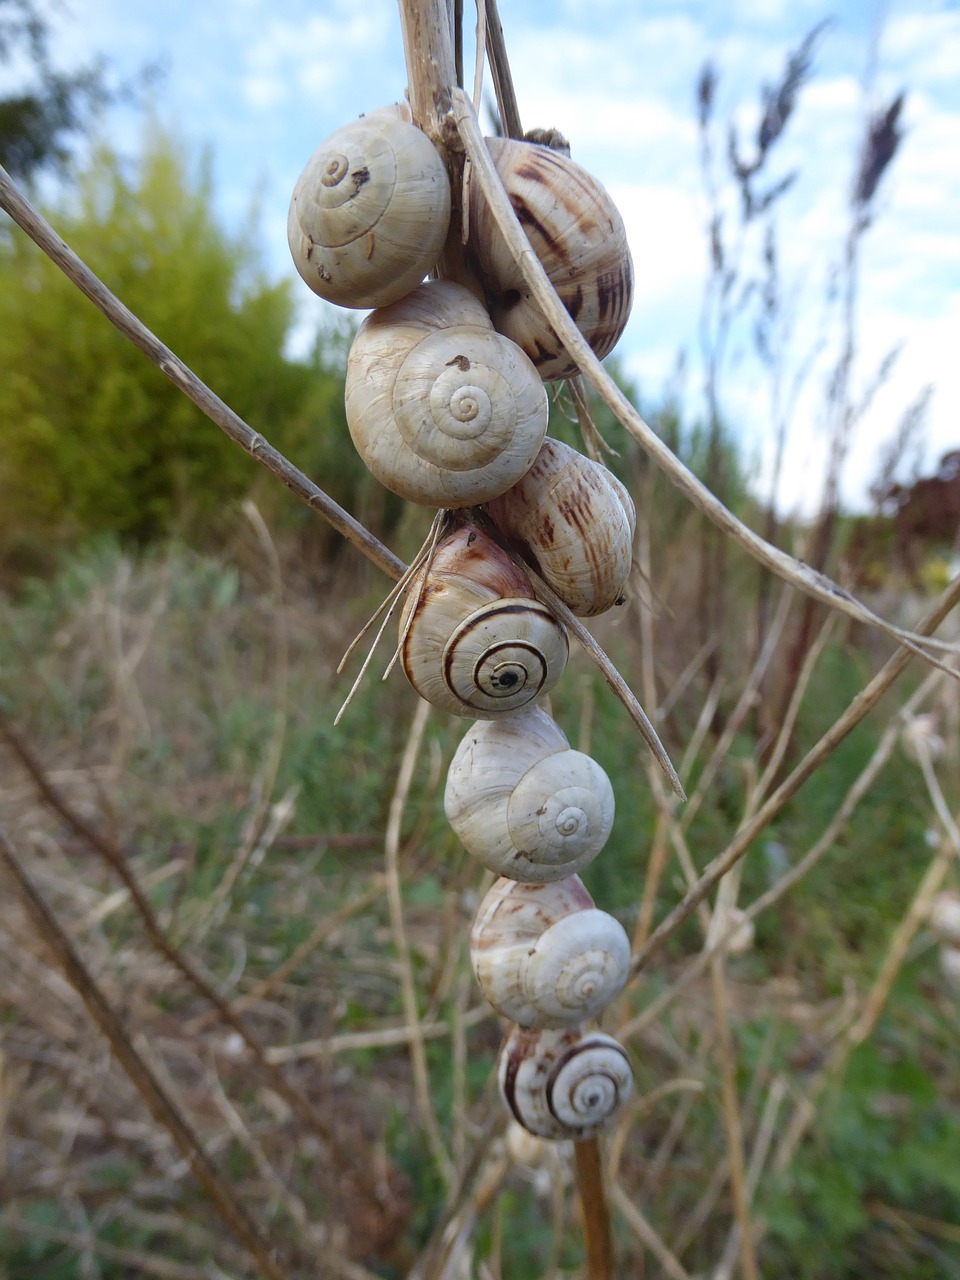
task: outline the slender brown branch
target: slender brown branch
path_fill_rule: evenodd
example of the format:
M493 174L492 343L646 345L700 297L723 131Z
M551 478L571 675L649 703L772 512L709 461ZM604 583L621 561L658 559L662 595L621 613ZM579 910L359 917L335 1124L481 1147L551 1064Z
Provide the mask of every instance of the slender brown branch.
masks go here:
M723 954L715 954L709 963L720 1072L722 1121L726 1138L731 1192L738 1234L740 1262L744 1280L759 1280L746 1182L742 1123L736 1086L736 1057L733 1037L731 1033Z
M501 24L495 0L485 0L486 26L485 30L487 51L491 68L500 119L506 136L518 139L522 137L522 127Z
M65 976L81 998L90 1015L108 1041L118 1062L143 1098L155 1120L169 1132L179 1151L225 1223L270 1280L285 1280L288 1271L277 1264L272 1247L233 1195L227 1182L207 1154L199 1138L132 1043L120 1017L109 1003L25 871L5 832L0 827L0 857L16 887L25 911Z
M4 168L0 166L0 206L98 309L130 341L159 368L162 373L215 424L258 463L282 481L292 493L322 517L389 577L400 578L405 564L241 418L125 307L58 235L19 191Z
M619 671L590 632L541 577L528 567L524 566L531 578L537 598L548 607L573 634L591 660L595 662L608 685L624 707L636 726L678 799L684 801L686 796L680 779L652 724L635 695L621 675Z
M431 1095L428 1069L420 1016L417 1004L413 963L404 920L400 878L401 827L431 705L422 699L418 702L401 761L394 793L390 803L385 834L385 873L392 934L400 965L402 998L408 1038L417 1109L435 1163L449 1186L455 1181L455 1170L443 1142Z
M614 1257L609 1208L607 1203L598 1138L593 1137L574 1142L577 1185L583 1211L586 1264L585 1280L614 1280Z

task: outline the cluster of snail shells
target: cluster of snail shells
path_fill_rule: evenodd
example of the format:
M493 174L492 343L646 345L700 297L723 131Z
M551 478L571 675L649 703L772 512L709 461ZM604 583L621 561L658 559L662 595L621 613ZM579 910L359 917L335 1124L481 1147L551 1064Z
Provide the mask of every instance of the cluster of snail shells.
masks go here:
M475 184L464 183L464 222L482 299L456 282L423 278L436 268L447 236L452 202L446 163L402 105L374 111L330 135L311 156L293 192L287 237L297 270L312 290L337 305L372 310L359 326L348 360L344 402L351 439L376 479L408 501L453 512L466 508L409 587L400 622L401 662L411 684L428 702L452 714L475 718L451 763L445 797L447 817L467 850L500 876L482 903L471 933L471 952L481 989L509 1024L497 1065L502 1096L513 1115L530 1132L546 1138L582 1138L598 1131L631 1091L626 1053L611 1037L584 1027L616 997L628 976L629 944L620 923L595 907L578 874L597 856L611 832L614 804L609 778L592 758L573 749L547 713L536 705L562 675L569 649L565 628L537 598L524 564L537 571L572 612L592 617L622 600L631 563L635 513L627 491L605 468L546 436L548 409L545 381L571 377L578 371L528 292ZM622 222L606 191L563 153L533 143L491 139L488 145L510 201L563 304L598 356L607 355L623 331L632 301L633 273ZM468 510L486 505L480 522Z
M931 929L940 942L940 965L942 973L950 986L960 992L960 894L952 890L944 890L936 896L930 910L929 921Z
M506 718L478 721L469 728L450 763L444 798L445 814L467 851L499 876L480 904L469 938L474 971L485 998L510 1023L498 1059L500 1091L513 1117L530 1132L547 1139L578 1139L596 1134L611 1118L632 1090L627 1054L612 1037L584 1030L584 1023L598 1016L621 992L629 972L630 946L624 929L614 917L596 908L578 873L597 857L611 832L614 814L614 793L605 772L590 756L570 748L561 730L543 709L533 705Z
M506 491L527 473L543 441L548 416L544 382L578 372L517 275L515 263L474 183L466 183L468 251L477 268L483 302L451 281L421 283L440 259L450 222L452 192L443 158L402 105L376 110L334 132L314 151L295 186L288 218L288 241L298 273L316 294L342 306L374 310L361 326L348 359L347 413L351 435L361 456L381 483L409 501L442 508L475 507ZM489 138L488 145L514 209L567 310L598 355L605 355L619 338L630 312L633 272L622 221L604 188L564 154L531 142Z

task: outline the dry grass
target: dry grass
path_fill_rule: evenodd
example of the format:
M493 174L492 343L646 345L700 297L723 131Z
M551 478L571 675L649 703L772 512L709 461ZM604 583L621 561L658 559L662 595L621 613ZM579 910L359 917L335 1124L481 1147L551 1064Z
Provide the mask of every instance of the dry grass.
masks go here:
M563 1149L514 1156L488 1076L500 1033L473 986L464 939L483 879L455 847L437 814L445 766L461 729L419 712L398 675L385 691L370 677L335 735L327 731L342 691L331 670L357 622L320 606L323 591L283 588L277 562L257 558L264 530L239 548L239 561L266 566L255 574L173 550L138 564L114 553L78 564L29 604L5 605L4 694L7 704L0 819L21 866L85 969L80 998L36 916L26 915L11 882L0 912L0 998L3 1002L3 1248L15 1270L38 1258L52 1275L341 1275L496 1276L517 1249L511 1230L529 1234L540 1275L576 1274L579 1235L571 1169ZM914 854L916 896L893 921L875 970L831 993L813 972L778 971L774 955L726 956L722 912L700 905L700 944L683 930L603 1020L634 1052L639 1093L605 1147L620 1265L671 1276L693 1275L711 1257L717 1275L750 1274L766 1247L757 1189L776 1170L788 1173L806 1132L817 1129L851 1051L873 1032L897 978L924 942L924 904L956 858L949 796L957 756L934 757L921 735L910 767L940 836L925 872ZM695 811L678 809L652 765L649 777L659 887L638 880L632 902L639 949L666 906L701 876L710 851L698 846L718 785L744 762L735 731L760 677L756 666L721 735L682 723L700 695L694 685L673 700L668 737L694 744L682 766ZM896 705L826 825L746 910L759 924L833 850L897 746L904 720ZM603 749L613 714L578 663L561 714L578 745ZM91 1000L102 1002L134 1057L133 1069L90 1017ZM747 777L739 823L763 807L774 773ZM907 714L952 697L936 672L915 689ZM902 1232L949 1249L952 1224L935 1218L936 1233L904 1217ZM935 986L920 998L914 1018L947 1018L950 998ZM198 1155L184 1159L181 1123L215 1182L198 1191ZM178 1122L144 1098L143 1071L166 1098ZM621 618L605 639L622 646L633 624ZM718 902L728 911L740 896L729 878ZM659 625L646 618L647 644L657 646ZM672 651L678 673L697 655ZM877 1209L887 1231L898 1207Z

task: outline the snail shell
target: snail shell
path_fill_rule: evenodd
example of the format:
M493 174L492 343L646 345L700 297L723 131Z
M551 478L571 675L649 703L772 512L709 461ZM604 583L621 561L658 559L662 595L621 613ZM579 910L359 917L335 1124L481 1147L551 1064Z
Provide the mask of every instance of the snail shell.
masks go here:
M547 147L514 139L489 138L486 144L520 223L566 310L600 359L614 349L629 316L633 297L633 269L622 218L603 186L567 156ZM491 313L497 329L517 342L533 360L545 382L573 376L579 371L528 290L518 266L499 231L476 182L469 189L469 243L476 254L490 297Z
M471 954L477 979L486 999L499 1013L524 1027L558 1027L574 1025L596 1016L617 997L628 977L631 945L623 928L613 917L598 909L579 877L571 876L553 883L528 884L501 877L483 899L470 936Z
M528 578L488 536L469 525L459 528L438 546L427 576L413 580L400 618L401 662L411 684L429 703L456 715L494 718L520 709L556 684L565 666L570 646L564 628L533 596Z
M636 517L634 505L625 487L608 469L561 442L546 437L532 468L513 487L489 503L488 514L508 539L513 540L532 557L540 574L574 613L586 617L600 614L621 600L631 570Z
M615 806L612 786L604 770L589 755L570 749L561 730L544 710L534 707L504 719L473 725L460 743L448 771L444 801L447 818L464 847L486 867L513 880L537 884L561 880L582 870L593 861L608 839L613 823Z
M288 215L288 240L295 266L310 288L328 301L351 308L379 307L397 300L413 289L436 264L446 239L451 207L448 176L441 156L425 134L410 122L408 109L398 106L376 110L336 130L314 150L295 186Z
M427 506L457 508L485 503L518 481L536 457L546 432L548 409L546 392L531 362L513 342L497 334L482 304L465 287L448 281L430 281L391 306L372 312L359 327L348 360L345 393L347 421L355 446L376 479L404 499Z
M944 890L937 895L933 902L930 912L930 927L947 948L960 948L960 894L950 890Z
M516 1026L508 1033L501 1047L498 1063L498 1082L503 1099L514 1118L532 1134L550 1139L580 1139L595 1134L611 1119L632 1092L632 1076L626 1052L614 1038L601 1033L581 1033L578 1028L532 1029Z

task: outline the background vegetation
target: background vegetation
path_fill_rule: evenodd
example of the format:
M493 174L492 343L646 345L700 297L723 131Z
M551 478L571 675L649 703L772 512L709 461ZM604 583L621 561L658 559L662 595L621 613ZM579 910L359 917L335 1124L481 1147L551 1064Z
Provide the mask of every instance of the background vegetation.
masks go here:
M0 229L0 559L0 821L129 1038L210 1155L225 1192L276 1250L285 1276L536 1276L579 1275L582 1247L568 1150L517 1145L489 1082L500 1030L474 989L465 939L484 882L442 821L443 773L464 727L433 714L423 723L401 675L379 684L385 651L336 730L331 721L349 686L335 663L384 592L383 584L221 438L9 225ZM960 714L956 683L914 666L751 845L737 888L679 930L603 1020L631 1049L637 1096L606 1145L622 1275L735 1275L738 1201L746 1206L763 1275L937 1279L960 1274L960 1098L957 1004L924 912L938 885L957 881ZM584 878L599 905L618 914L638 945L890 655L891 645L784 596L713 535L597 409L641 515L631 603L597 622L597 634L655 719L692 799L684 810L671 805L617 703L578 654L553 700L557 722L610 772L619 805L612 841ZM0 1096L4 1114L0 1273L19 1278L252 1275L257 1266L197 1186L165 1123L151 1116L12 893L0 909ZM259 268L255 221L236 239L210 217L210 174L188 145L151 121L135 160L95 147L49 213L59 231L126 303L257 429L408 559L427 520L377 490L347 445L340 375L349 332L324 330L307 360L289 356L294 298ZM896 482L895 458L878 467L877 512L858 520L839 510L834 468L813 530L779 527L775 505L753 490L724 413L731 336L741 327L770 352L771 374L783 379L804 354L777 348L777 193L763 170L811 72L818 31L801 44L768 102L755 166L719 143L709 68L698 86L705 172L737 194L741 223L714 216L712 276L705 282L706 412L691 424L673 404L647 407L662 436L744 519L875 593L884 611L911 623L947 578L955 529L906 518L918 486ZM896 101L867 123L839 296L856 301L857 248L896 133ZM851 328L840 326L825 418L835 426L837 468L857 415ZM769 897L751 946L711 967L703 953L725 911ZM731 1117L735 1116L746 1168L732 1168ZM552 429L577 441L561 398Z

